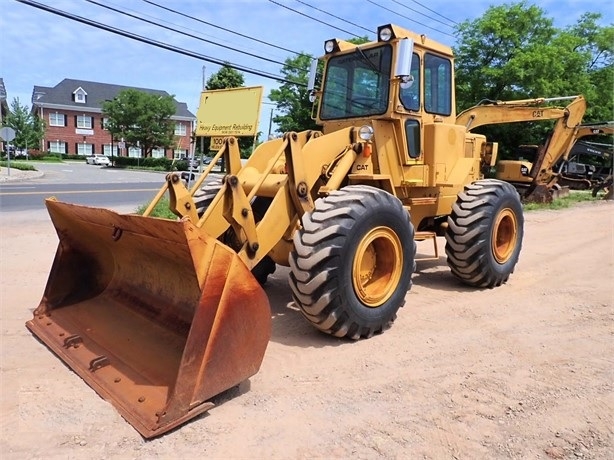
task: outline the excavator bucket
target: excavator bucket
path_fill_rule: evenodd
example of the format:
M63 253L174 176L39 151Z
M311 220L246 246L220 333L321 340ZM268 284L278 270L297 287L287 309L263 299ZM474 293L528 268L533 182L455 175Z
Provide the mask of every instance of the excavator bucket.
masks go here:
M131 215L121 215L109 210L68 204L49 199L46 204L59 238L59 244L42 301L26 326L105 399L112 403L125 419L146 438L157 436L212 408L210 398L240 383L258 371L270 337L270 308L266 295L245 265L233 251L187 220L176 221Z

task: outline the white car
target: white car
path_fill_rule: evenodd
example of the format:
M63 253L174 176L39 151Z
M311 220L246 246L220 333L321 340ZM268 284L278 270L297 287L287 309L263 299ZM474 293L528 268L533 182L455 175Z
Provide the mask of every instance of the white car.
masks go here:
M111 163L108 157L104 155L99 154L95 154L86 158L86 163L88 164L109 166Z

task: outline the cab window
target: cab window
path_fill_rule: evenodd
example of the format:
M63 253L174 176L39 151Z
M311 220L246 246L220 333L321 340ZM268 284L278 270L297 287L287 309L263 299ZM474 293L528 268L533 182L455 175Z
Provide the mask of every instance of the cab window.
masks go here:
M412 119L408 119L405 123L405 127L409 157L413 159L420 157L420 125L418 121Z
M426 53L424 60L424 86L425 110L430 113L447 116L451 114L452 88L451 75L452 77L452 69L450 60L432 54Z

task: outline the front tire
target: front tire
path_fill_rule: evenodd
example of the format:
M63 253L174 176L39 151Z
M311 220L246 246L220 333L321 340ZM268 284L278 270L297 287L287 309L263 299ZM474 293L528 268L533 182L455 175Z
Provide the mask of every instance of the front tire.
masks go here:
M448 227L446 233L446 253L452 273L467 285L484 288L491 288L505 283L514 269L519 257L522 243L524 218L519 195L511 184L497 180L480 180L464 187L464 192L460 192L451 214L448 218Z
M361 185L353 185L331 192L328 196L316 200L314 212L303 215L301 229L296 232L294 238L294 248L289 259L291 271L289 281L294 299L304 316L319 330L335 336L357 339L381 332L392 324L398 310L404 304L406 292L410 289L416 249L413 226L408 213L396 197L377 188Z

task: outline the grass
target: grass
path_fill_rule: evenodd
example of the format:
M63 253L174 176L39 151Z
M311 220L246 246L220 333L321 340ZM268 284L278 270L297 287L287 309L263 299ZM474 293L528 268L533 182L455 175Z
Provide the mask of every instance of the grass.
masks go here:
M597 201L600 199L592 197L591 191L589 190L584 191L572 190L568 196L562 198L554 199L552 203L527 203L523 205L524 210L527 211L547 209L555 210L567 208L579 202L593 201Z
M167 219L176 220L177 216L169 210L169 198L163 197L157 204L149 216L154 217L165 218ZM142 215L148 207L149 203L142 205L137 209L136 214Z

